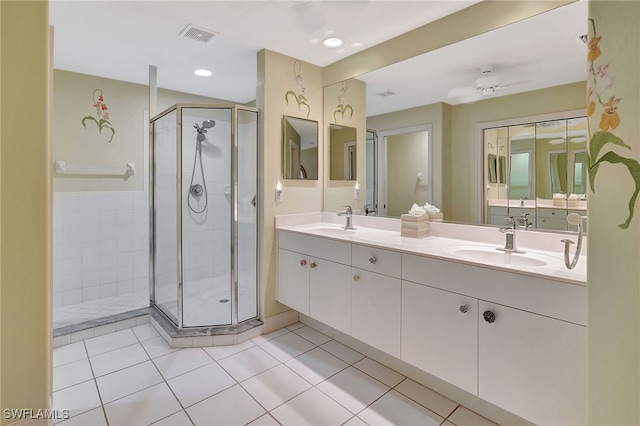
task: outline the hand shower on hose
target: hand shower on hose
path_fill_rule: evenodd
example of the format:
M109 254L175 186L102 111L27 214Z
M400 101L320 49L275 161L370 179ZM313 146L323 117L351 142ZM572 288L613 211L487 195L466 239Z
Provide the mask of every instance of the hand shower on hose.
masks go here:
M567 238L560 241L564 243L564 256L565 264L568 269L573 269L576 265L578 261L580 255L582 243L583 235L583 221L587 219L587 216L581 216L576 213L571 213L567 215L567 222L571 225L576 225L578 228L578 234L576 250L572 261L569 260L569 253L570 245L575 243Z
M187 202L190 210L195 213L202 213L206 210L208 202L208 196L205 179L202 158L202 143L206 138L207 129L215 126L215 120L205 120L200 127L197 122L193 124L197 132L195 155L189 192ZM204 202L203 208L199 209L194 208L191 204L191 198L199 199L204 196L203 202ZM195 172L197 164L199 164L202 184L194 183L195 177Z

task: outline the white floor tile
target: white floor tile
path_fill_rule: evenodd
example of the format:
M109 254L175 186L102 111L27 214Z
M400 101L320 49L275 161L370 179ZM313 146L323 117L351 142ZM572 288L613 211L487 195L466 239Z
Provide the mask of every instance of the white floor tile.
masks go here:
M158 422L153 423L153 426L189 426L193 425L193 424L183 409L174 414L158 421Z
M402 381L405 377L399 373L369 358L365 358L353 365L355 367L391 387L395 386Z
M243 381L266 370L274 367L280 363L257 345L248 349L225 358L219 361L219 364L234 378L239 382Z
M138 343L127 346L105 353L91 357L90 360L96 377L104 375L148 360L149 358L140 344Z
M153 361L166 380L170 379L179 375L213 362L213 361L201 348L186 348L160 357L154 358Z
M359 361L364 358L364 355L337 341L332 340L320 346L325 350L349 364L353 364Z
M53 369L53 390L56 391L94 378L88 359L81 359L81 360L59 366Z
M53 367L57 367L66 364L84 359L87 359L87 355L85 347L83 342L79 342L59 347L53 350Z
M100 406L101 404L95 381L91 380L86 382L63 389L53 393L53 408L60 410L68 410L71 418Z
M255 420L248 424L247 426L280 426L280 425L271 415L267 413Z
M105 410L109 424L113 425L124 426L130 425L134 426L147 425L177 412L182 408L166 384L167 383L161 383L151 387L104 405Z
M168 380L169 385L178 399L184 407L190 406L211 396L236 384L236 381L228 374L217 363L211 363L191 371Z
M294 371L312 384L316 385L331 376L348 367L346 363L321 348L316 348L284 363Z
M394 389L399 392L443 417L447 417L458 407L457 403L430 389L425 387L418 383L410 379L406 379L394 388Z
M86 340L84 341L87 348L87 351L90 357L130 345L138 342L138 341L134 334L130 329L126 329L113 333L103 335Z
M248 379L242 383L242 387L262 405L265 409L270 410L287 401L311 387L309 383L284 365L280 365Z
M258 345L265 342L281 336L289 332L290 331L285 328L281 328L270 333L255 337L256 338L250 339L252 340L254 344Z
M134 327L131 329L134 333L140 342L147 340L160 336L159 335L155 328L149 323Z
M366 423L362 420L356 416L355 416L350 419L350 420L343 424L343 426L367 426L367 423Z
M310 341L316 345L321 345L328 342L332 340L331 338L324 334L308 326L304 326L293 331L300 336Z
M362 372L352 367L350 367L319 384L317 388L345 407L355 415L386 393L390 388Z
M55 423L64 426L107 426L107 424L102 407L99 407L59 423Z
M107 403L162 382L163 378L150 360L106 375L96 379L103 403Z
M150 358L154 358L168 354L174 352L180 349L172 348L161 336L142 341L141 343L145 350L148 354Z
M281 362L285 362L290 359L295 357L312 349L317 346L312 343L292 332L288 332L288 333L276 338L260 344L260 347L269 353Z
M496 424L489 420L464 407L460 406L447 420L457 426L495 426Z
M358 414L358 417L370 425L403 425L412 426L416 425L427 426L436 426L442 423L444 419L426 408L395 391L391 391Z
M222 346L207 347L203 348L214 360L218 361L222 359L237 353L255 346L255 344L250 340L241 343L236 345Z
M286 329L293 331L299 328L304 327L306 325L300 322L297 322L288 326L286 326Z
M289 401L270 412L273 417L284 426L321 425L340 425L352 417L352 413L315 388L312 388Z
M226 426L233 425L244 425L260 417L265 414L265 410L243 389L238 384L188 408L186 410L196 426L201 425L205 425L209 426L216 425Z

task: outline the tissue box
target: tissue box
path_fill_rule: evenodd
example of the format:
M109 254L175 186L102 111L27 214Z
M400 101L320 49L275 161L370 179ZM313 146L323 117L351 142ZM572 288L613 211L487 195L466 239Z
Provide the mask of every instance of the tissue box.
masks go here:
M428 236L429 230L429 217L426 215L420 216L416 216L408 214L402 214L401 217L401 236L411 237L416 238L422 238Z
M428 216L429 220L432 221L439 221L443 220L443 213L439 212L440 213L429 213Z

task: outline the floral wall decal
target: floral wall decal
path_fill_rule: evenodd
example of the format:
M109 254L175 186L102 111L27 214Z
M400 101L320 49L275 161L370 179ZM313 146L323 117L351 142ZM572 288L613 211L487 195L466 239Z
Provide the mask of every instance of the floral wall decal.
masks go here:
M97 125L99 133L101 134L103 129L107 129L111 132L111 136L107 142L111 143L115 134L115 129L108 120L110 115L107 105L104 101L104 97L100 88L93 91L93 107L96 109L95 116L89 115L81 119L82 126L86 129L86 121L92 121Z
M353 108L348 104L346 104L347 94L347 81L342 81L340 89L338 95L338 104L334 112L334 121L337 122L337 114L340 113L342 119L344 119L344 115L347 110L350 110L350 114L349 118L353 117Z
M599 44L603 36L597 36L595 23L594 19L589 19L591 26L592 32L588 46L588 93L587 116L592 117L598 109L602 109L599 125L599 131L592 133L589 145L589 177L591 190L595 193L595 182L599 166L605 162L624 165L628 170L635 183L635 189L628 202L629 214L625 222L617 226L623 229L627 229L634 215L635 204L640 190L640 164L634 159L625 157L611 150L600 156L601 152L606 145L611 144L631 150L630 146L612 132L622 123L618 108L623 99L612 94L605 102L601 96L607 91L614 88L614 80L609 71L609 64L596 64L602 53Z
M285 100L288 106L289 102L289 95L293 96L297 104L299 112L303 104L306 107L307 111L306 117L308 118L310 114L310 107L308 101L305 96L306 90L303 83L303 78L301 72L302 65L299 60L295 60L293 67L294 80L296 87L296 91L290 90L285 93Z

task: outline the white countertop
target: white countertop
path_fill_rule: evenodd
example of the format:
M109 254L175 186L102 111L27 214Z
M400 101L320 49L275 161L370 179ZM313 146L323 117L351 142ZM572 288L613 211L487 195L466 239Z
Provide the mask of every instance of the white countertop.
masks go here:
M308 215L311 222L304 220L276 220L276 229L319 237L360 244L440 259L481 267L579 285L586 285L586 255L581 255L576 267L571 270L565 267L563 252L541 250L537 247L533 248L518 244L517 248L526 252L525 254L510 254L495 250L501 245L494 240L487 242L433 235L423 238L402 237L398 231L361 226L354 220L355 230L344 230L343 225L319 220L321 216ZM447 227L467 227L470 225L458 225L446 224ZM556 234L550 234L559 239L567 236ZM572 245L571 260L576 246ZM520 236L525 231L518 231L516 235ZM433 228L441 224L431 223ZM444 233L441 229L433 234ZM531 266L531 264L541 264L544 266ZM583 245L583 254L587 250ZM354 215L354 219L362 217ZM568 237L575 241L576 237Z

